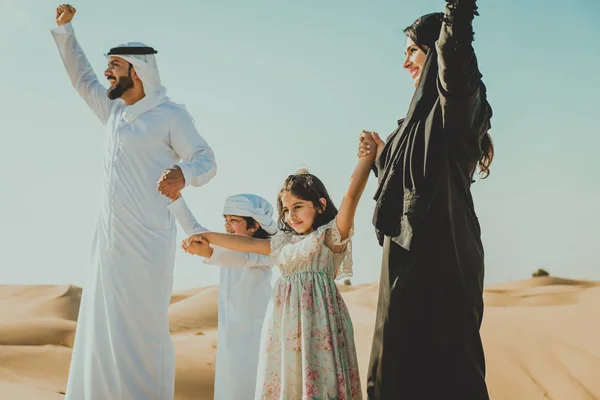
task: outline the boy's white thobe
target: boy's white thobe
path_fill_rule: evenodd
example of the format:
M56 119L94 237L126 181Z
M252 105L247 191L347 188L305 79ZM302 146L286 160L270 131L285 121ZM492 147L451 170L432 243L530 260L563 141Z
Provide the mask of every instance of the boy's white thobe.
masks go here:
M263 322L272 291L271 283L272 271L269 266L276 265L276 260L267 256L253 253L242 253L214 246L212 256L204 261L205 263L220 266L220 280L218 298L218 338L214 393L214 400L250 400L254 398L261 333ZM168 206L184 230L189 235L208 231L198 223L182 197Z

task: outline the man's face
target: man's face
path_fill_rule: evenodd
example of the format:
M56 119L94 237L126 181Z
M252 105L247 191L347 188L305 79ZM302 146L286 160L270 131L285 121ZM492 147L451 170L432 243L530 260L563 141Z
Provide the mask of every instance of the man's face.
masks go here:
M111 85L107 92L107 96L112 100L119 98L128 90L134 87L132 72L134 72L130 63L119 57L111 56L108 61L108 66L104 73L105 76Z

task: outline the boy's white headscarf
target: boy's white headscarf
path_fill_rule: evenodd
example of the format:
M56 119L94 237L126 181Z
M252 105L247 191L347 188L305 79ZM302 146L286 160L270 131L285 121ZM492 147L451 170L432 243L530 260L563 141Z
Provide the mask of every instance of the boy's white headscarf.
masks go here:
M233 215L245 217L250 217L257 221L264 230L270 234L275 234L277 231L277 224L272 218L273 208L269 202L260 196L252 194L239 194L228 197L225 202L223 211L223 215Z
M159 72L156 58L154 54L104 54L108 58L112 56L121 58L133 65L133 67L143 84L145 97L133 104L125 117L127 123L132 121L140 115L161 104L171 100L166 95L166 88L162 85ZM120 49L118 53L123 53L123 48L132 47L146 47L153 51L153 49L141 42L128 42L110 50Z

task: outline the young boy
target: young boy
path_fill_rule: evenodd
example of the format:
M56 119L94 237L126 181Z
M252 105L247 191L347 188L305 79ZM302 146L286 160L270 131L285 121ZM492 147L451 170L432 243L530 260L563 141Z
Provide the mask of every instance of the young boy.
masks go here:
M214 393L214 398L221 400L250 400L254 398L261 331L263 322L272 291L271 282L272 273L271 266L276 263L274 259L260 254L235 252L227 249L195 243L185 251L205 258L204 263L221 266L218 300L218 338ZM259 238L268 238L277 232L276 222L272 218L273 208L268 202L260 196L249 194L239 194L227 198L224 205L225 230L229 233L241 234ZM172 199L169 208L187 235L206 232L205 228L197 222L181 195L177 194Z

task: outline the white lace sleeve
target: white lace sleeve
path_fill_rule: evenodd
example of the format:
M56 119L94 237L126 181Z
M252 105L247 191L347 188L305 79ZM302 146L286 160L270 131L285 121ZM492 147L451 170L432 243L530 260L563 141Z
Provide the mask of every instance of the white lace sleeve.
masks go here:
M286 233L279 231L270 238L270 252L269 256L277 260L281 251L284 246L290 242L291 234Z
M325 243L332 251L334 255L334 263L336 267L336 275L335 279L341 279L353 276L352 242L351 239L354 233L354 226L351 228L347 238L342 241L335 217L334 220L324 226L325 238Z

